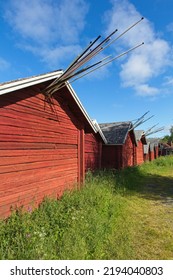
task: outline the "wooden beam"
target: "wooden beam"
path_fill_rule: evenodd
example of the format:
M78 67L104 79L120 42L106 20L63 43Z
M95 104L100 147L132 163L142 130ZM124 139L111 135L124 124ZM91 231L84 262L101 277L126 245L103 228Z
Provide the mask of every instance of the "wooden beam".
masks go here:
M78 132L78 180L79 186L84 183L85 179L85 148L84 144L85 140L84 142L85 136L84 129L80 129Z

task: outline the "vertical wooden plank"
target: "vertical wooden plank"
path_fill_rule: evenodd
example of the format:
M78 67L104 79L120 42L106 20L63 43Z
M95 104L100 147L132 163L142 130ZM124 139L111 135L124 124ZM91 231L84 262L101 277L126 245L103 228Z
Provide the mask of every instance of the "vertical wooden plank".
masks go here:
M102 142L99 142L99 153L98 158L99 156L98 161L98 167L100 170L102 163L101 165L102 155Z
M80 146L81 148L81 143L80 130L78 130L78 184L80 187L81 177L81 162L80 157L81 159L80 154L81 149Z
M78 181L79 185L84 183L85 179L85 136L84 129L80 129L78 132Z
M136 155L136 147L134 143L133 148L133 159L134 157L133 165L136 165L137 164Z
M85 179L85 136L84 129L81 129L80 133L81 137L81 145L80 149L81 149L80 155L81 159L80 158L81 162L81 183L84 183Z

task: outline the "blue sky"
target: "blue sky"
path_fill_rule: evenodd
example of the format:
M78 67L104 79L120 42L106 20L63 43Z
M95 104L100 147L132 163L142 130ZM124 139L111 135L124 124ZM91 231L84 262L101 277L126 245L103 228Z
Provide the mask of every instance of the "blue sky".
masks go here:
M59 69L65 69L71 62L88 44L92 40L100 34L103 38L118 27L118 35L143 16L144 20L118 40L103 52L100 57L111 55L115 56L143 41L145 44L122 58L75 82L72 85L81 101L91 118L95 119L99 122L110 122L135 120L147 111L150 111L147 117L155 116L137 128L146 130L159 122L158 127L165 127L164 131L152 135L159 137L169 133L169 128L173 123L173 18L172 14L173 8L173 0L104 0L100 1L92 0L8 0L0 2L0 32L1 36L0 49L0 82L40 74Z

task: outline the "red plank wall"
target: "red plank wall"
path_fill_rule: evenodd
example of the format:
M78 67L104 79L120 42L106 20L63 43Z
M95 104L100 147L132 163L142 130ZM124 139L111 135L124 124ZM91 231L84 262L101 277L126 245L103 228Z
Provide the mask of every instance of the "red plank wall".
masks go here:
M124 146L123 144L122 153L122 166L119 168L122 168L130 166L134 166L136 163L136 149L134 141L134 135L133 137L132 132L129 132L126 139Z
M149 161L149 153L145 154L144 155L144 162Z
M126 139L125 143L122 145L103 145L102 158L102 167L105 168L111 168L120 169L125 167L132 166L136 164L136 150L134 136L132 132L129 132Z
M158 146L155 146L154 149L154 157L155 159L158 158L159 151Z
M102 152L102 168L110 169L109 168L117 169L121 168L122 164L122 145L103 145Z
M97 136L92 133L87 133L89 134L85 134L85 169L86 171L91 170L95 170L101 167L101 163L102 147L102 141Z
M83 140L82 135L78 121L71 112L59 93L53 101L52 105L50 101L45 101L44 95L38 94L31 90L24 90L7 94L0 96L0 182L0 216L3 217L9 214L10 204L19 206L24 205L26 206L31 203L38 205L45 195L53 195L57 197L61 196L65 188L71 188L72 184L82 180L84 176L83 171L83 159L79 158L79 144Z
M144 161L144 156L143 145L142 141L138 141L138 143L136 149L136 157L137 161L136 159L137 162L136 162L138 165L143 163Z
M152 161L156 158L155 157L154 148L151 152L150 150L149 156L149 160Z

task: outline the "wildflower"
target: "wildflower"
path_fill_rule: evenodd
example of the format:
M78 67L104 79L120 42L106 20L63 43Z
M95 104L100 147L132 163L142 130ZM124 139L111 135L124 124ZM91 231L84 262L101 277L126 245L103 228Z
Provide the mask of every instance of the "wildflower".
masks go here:
M30 205L28 208L28 212L31 213L32 211L32 207Z

